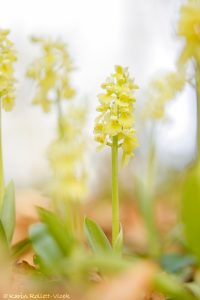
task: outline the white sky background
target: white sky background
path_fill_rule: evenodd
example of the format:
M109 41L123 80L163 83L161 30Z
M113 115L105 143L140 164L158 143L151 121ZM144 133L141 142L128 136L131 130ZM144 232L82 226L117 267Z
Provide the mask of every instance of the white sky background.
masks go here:
M31 107L32 86L24 75L27 66L37 54L36 46L32 45L27 38L31 35L44 35L61 38L68 43L70 52L77 68L73 78L80 96L89 96L89 106L93 117L100 85L108 74L112 72L114 64L121 64L130 67L130 72L136 79L136 81L142 88L155 72L165 69L173 70L176 53L179 45L175 37L175 30L176 8L180 0L98 0L8 0L0 2L0 27L11 29L11 38L15 42L18 54L18 60L16 68L16 73L18 80L18 96L16 102L15 109L10 113L3 114L3 135L6 178L14 178L17 185L30 185L34 177L39 178L47 173L47 162L45 158L46 147L54 135L55 119L42 113L40 107ZM194 122L190 115L194 113L194 98L189 89L168 109L172 122L167 128L160 131L161 139L160 148L166 160L173 164L180 155L188 159L194 148Z

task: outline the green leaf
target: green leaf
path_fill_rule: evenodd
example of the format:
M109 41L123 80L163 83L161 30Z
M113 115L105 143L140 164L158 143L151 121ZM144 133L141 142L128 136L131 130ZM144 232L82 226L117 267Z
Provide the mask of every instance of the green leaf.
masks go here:
M77 269L81 270L87 274L86 276L91 273L92 270L97 269L102 274L111 274L116 275L117 273L122 272L130 268L133 264L134 263L138 261L139 260L134 259L134 261L129 261L128 259L120 258L119 260L119 256L115 255L111 252L110 253L94 255L86 255L82 254L85 256L81 259L77 259L76 261L77 265ZM70 272L69 268L66 270Z
M98 254L109 253L112 251L112 248L108 239L103 231L100 226L93 221L88 218L85 218L84 227L85 233L86 235L90 245L94 253Z
M167 299L180 300L197 300L196 296L194 296L184 283L182 283L178 276L168 274L164 272L160 272L154 276L154 288L158 291L162 293L166 296L167 296Z
M13 259L15 259L15 260L19 258L21 257L19 256L21 256L28 251L31 245L31 243L29 239L27 238L19 242L12 246L12 247L11 251Z
M8 254L9 252L9 248L8 244L7 239L3 225L0 219L0 242L1 246L0 244L1 250L2 250L1 255Z
M191 292L198 298L196 299L200 299L200 288L199 284L198 284L195 282L190 282L186 284L189 290L191 290Z
M121 255L123 248L123 231L122 226L120 226L120 230L117 238L113 247L115 253L119 255Z
M169 253L171 254L166 254L161 257L160 262L162 267L168 272L172 273L176 273L182 270L187 267L195 264L196 260L194 256L186 254L187 255L185 255L178 253Z
M70 255L71 252L74 245L74 241L72 237L72 235L69 230L67 230L66 226L62 223L57 215L43 208L38 207L38 211L41 219L47 226L49 231L55 239L59 245L65 255Z
M200 179L199 174L197 169L195 169L188 175L184 185L183 191L182 202L182 214L181 212L184 233L187 245L190 250L195 254L197 258L199 263L200 263L200 247L199 243L200 231Z
M15 194L14 183L11 181L8 185L5 190L1 212L1 219L5 232L8 242L10 243L12 239L15 227L16 216L15 211Z
M30 227L29 231L29 235L33 245L33 247L36 253L42 261L43 264L47 269L50 273L59 273L60 268L62 260L64 256L62 252L57 243L50 233L48 229L47 225L39 223L40 224L35 224Z

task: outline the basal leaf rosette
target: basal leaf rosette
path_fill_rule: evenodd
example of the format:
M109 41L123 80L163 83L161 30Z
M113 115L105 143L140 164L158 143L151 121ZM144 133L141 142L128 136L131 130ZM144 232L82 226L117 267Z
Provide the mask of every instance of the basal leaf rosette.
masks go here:
M94 132L96 141L103 145L107 145L112 147L113 141L113 137L117 136L118 140L118 148L122 148L123 153L122 160L124 164L128 163L130 158L133 154L134 149L138 146L138 141L136 136L136 132L134 128L134 104L135 102L134 91L139 87L135 84L133 79L129 77L128 67L127 69L117 65L115 68L115 72L111 76L107 78L106 82L102 84L102 88L105 92L98 95L98 97L100 104L97 108L99 115L95 121L95 125Z
M14 49L13 44L8 37L10 31L6 30L0 30L0 99L2 103L2 106L6 112L12 110L14 104L15 94L15 83L16 81L14 77L14 63L16 60L16 53Z
M75 91L72 87L70 81L70 75L74 68L70 57L68 52L67 45L61 41L55 41L50 39L34 38L33 37L32 41L39 44L42 50L42 55L31 64L27 72L27 76L36 82L37 93L34 99L33 98L33 103L37 105L41 105L44 112L50 112L52 104L58 101L71 99L75 95Z

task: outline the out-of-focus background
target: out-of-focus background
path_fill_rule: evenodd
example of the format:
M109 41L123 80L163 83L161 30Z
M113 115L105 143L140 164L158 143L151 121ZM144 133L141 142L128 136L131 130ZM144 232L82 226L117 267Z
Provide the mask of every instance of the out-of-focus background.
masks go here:
M100 85L112 71L115 64L119 64L129 67L131 73L142 90L154 75L161 70L173 70L181 43L176 36L176 24L178 8L181 1L175 0L51 0L7 0L1 2L0 16L1 28L9 28L11 32L11 39L15 43L18 54L18 61L16 65L16 75L18 79L16 104L14 110L10 113L3 113L3 150L6 178L13 178L17 186L31 186L48 174L48 163L45 155L47 146L55 135L55 118L53 114L44 114L40 107L32 106L31 102L34 88L31 82L25 78L26 68L38 54L38 48L30 42L29 37L33 35L48 36L55 38L61 38L68 43L70 53L77 69L73 75L72 81L78 92L78 98L86 98L89 112L89 120L88 131L91 138L91 151L95 152L95 144L92 140L92 128L95 115L95 107L97 103L97 95L100 90ZM189 162L194 153L195 135L195 97L190 88L186 87L185 92L168 106L168 120L159 129L159 136L158 145L161 162L178 170ZM141 100L141 90L137 94L137 102Z

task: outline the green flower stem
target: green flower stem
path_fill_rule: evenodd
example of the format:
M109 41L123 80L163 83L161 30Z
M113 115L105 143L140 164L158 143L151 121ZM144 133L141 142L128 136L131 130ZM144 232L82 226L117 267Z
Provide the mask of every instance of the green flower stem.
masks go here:
M155 221L153 206L153 197L147 192L149 191L143 191L142 194L142 211L144 219L144 221L148 236L148 251L150 256L154 258L155 258L159 257L161 250L161 249L158 237L158 233L156 228ZM145 190L144 186L143 189L144 190Z
M57 95L56 104L57 108L58 118L58 128L60 137L63 137L64 135L63 117L62 107L61 105L60 94L58 90Z
M197 161L200 162L200 67L198 63L196 63L196 89L197 105L197 132L196 136L197 142Z
M154 210L154 201L155 179L156 158L156 154L155 137L155 128L154 124L153 124L150 138L148 158L147 172L146 183L146 192L145 211L144 216L147 230L148 234L149 244L149 248L150 254L154 257L158 256L160 252L160 245L158 237L158 233L156 228Z
M77 236L78 240L80 241L84 241L84 237L83 226L84 219L81 207L81 202L79 201L76 201L69 203L71 205L73 213L72 225L72 229L74 229L74 235Z
M118 187L118 136L114 136L113 138L112 149L112 244L114 249L114 247L116 243L116 241L118 237L120 227L119 218L119 206Z
M150 134L149 141L148 154L147 161L146 180L148 188L148 191L152 194L153 194L155 183L155 178L156 160L156 144L155 140L156 130L156 125L153 121Z
M0 208L1 206L3 201L4 189L4 178L3 163L2 146L2 117L1 106L1 102L0 105Z
M144 178L144 181L138 179L137 186L137 195L139 202L140 210L143 218L148 240L148 254L153 258L158 258L160 254L161 250L161 245L160 243L158 231L156 227L154 207L155 201L154 203L155 193L155 180L156 158L155 132L155 125L153 122L152 126L151 131L148 142L148 153L147 157L146 170Z

